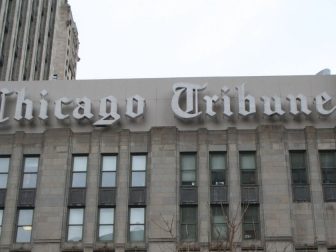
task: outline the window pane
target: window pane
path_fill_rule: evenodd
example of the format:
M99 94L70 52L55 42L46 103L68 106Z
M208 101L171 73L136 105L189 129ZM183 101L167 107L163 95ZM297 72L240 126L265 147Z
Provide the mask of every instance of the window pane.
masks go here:
M195 170L190 170L192 171L182 171L182 182L195 182L196 180L196 174Z
M130 228L130 241L143 241L144 239L144 225L131 225Z
M335 153L333 152L320 152L320 156L321 166L323 168L334 168L336 167Z
M6 174L0 174L0 188L2 189L7 187L7 181L8 175Z
M181 223L184 224L196 224L197 222L197 209L194 207L182 207L182 211L181 212L182 216Z
M82 225L83 223L83 219L84 209L70 209L69 218L69 225L75 225L73 224Z
M244 170L241 174L241 183L246 185L247 184L257 184L256 175L256 174L255 170L252 170L248 171Z
M73 187L85 187L86 185L86 174L85 172L83 173L73 173L72 186Z
M19 210L19 214L18 223L19 226L27 225L28 226L32 225L33 211L32 209L28 209L24 210Z
M100 211L100 219L99 223L102 224L114 224L114 209L112 208L101 208Z
M258 207L248 206L247 210L245 211L244 218L244 222L247 223L258 223L259 221L259 209ZM241 208L244 209L244 206Z
M3 173L7 173L9 169L9 158L5 157L1 157L0 160L0 172Z
M225 155L223 154L217 153L219 154L211 154L211 160L210 162L211 166L211 170L221 170L226 168Z
M38 166L39 158L37 157L25 157L24 166L24 172L37 172L38 170Z
M73 171L86 171L87 169L87 156L75 156L74 159L73 167Z
M3 213L3 209L0 209L0 227L2 225Z
M116 171L116 163L117 157L115 156L103 156L103 163L102 170L105 171Z
M30 242L31 238L31 230L32 230L31 226L24 226L22 227L18 227L17 232L16 242L20 243L25 242Z
M144 224L145 213L145 209L143 208L131 208L130 211L130 224Z
M245 224L244 222L243 227L243 239L258 239L259 237L259 224Z
M196 237L197 233L196 225L186 224L187 225L183 225L185 224L181 225L181 236L182 240L187 241L196 241Z
M145 174L146 176L145 172L132 172L132 181L131 185L132 187L139 186L145 186Z
M181 170L196 170L196 155L192 154L182 154L181 157Z
M109 241L113 240L113 225L103 225L105 226L100 226L99 229L99 240L105 241Z
M227 216L226 213L226 207L216 206L218 207L212 207L212 213L213 223L225 223L226 221Z
M289 154L291 155L290 156L292 167L292 169L297 169L304 168L305 166L305 153L303 152L293 152Z
M243 153L245 154L241 154L241 169L247 169L249 170L257 168L255 166L255 154L253 153Z
M222 239L221 240L226 238L227 234L227 225L225 224L214 224L212 227L212 240L218 240Z
M212 181L212 185L225 185L225 180L226 182L225 175L226 177L225 172L225 170L215 170L217 171L212 171L211 176Z
M306 171L305 169L292 169L292 182L295 184L307 184Z
M33 174L24 174L23 179L22 189L23 188L36 188L37 178L37 174L35 173Z
M336 183L336 169L324 169L322 170L323 178L323 183Z
M104 172L102 173L102 177L101 186L104 187L115 187L116 175L116 173L114 172Z
M132 170L135 171L145 171L146 169L146 156L144 155L133 155L132 158Z
M68 241L78 241L82 240L82 226L69 226L68 233Z

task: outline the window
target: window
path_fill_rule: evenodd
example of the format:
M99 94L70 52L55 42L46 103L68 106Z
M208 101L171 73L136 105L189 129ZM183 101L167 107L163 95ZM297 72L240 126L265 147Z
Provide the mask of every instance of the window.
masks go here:
M320 151L320 158L322 174L323 190L324 196L324 200L327 201L336 201L336 152L334 151Z
M0 189L3 189L7 188L8 173L9 169L9 164L10 158L8 157L0 157Z
M129 237L130 241L133 242L144 241L145 237L145 208L130 208L130 219L129 224L130 222Z
M99 240L102 241L112 241L114 236L114 208L100 208L99 211Z
M2 226L3 216L4 210L2 209L0 209L0 234L1 236Z
M32 209L19 209L18 215L17 228L16 238L16 242L21 243L27 243L31 241L32 224L33 218L33 214L34 210Z
M181 185L185 185L194 186L196 185L196 154L194 153L182 153L181 156Z
M101 187L115 187L116 185L116 170L117 160L117 156L113 155L105 155L103 156L102 157L102 162L101 181Z
M259 206L257 205L242 205L242 212L244 212L243 219L243 223L242 228L243 226L243 239L246 240L252 240L250 239L256 240L260 239L260 231L259 210Z
M255 185L257 184L256 165L256 160L255 153L253 152L242 152L244 153L240 153L240 158L241 178L241 184L244 185Z
M146 155L134 154L132 156L131 164L132 168L131 181L131 186L134 187L142 187L146 186L146 165L147 159Z
M198 220L197 211L197 207L191 206L182 206L181 209L181 221L180 232L181 240L184 241L196 241L197 239L197 218Z
M72 188L85 188L86 186L86 182L87 162L87 156L74 156L73 161L72 185Z
M292 177L293 195L293 200L296 201L308 201L310 200L310 196L308 182L307 176L306 161L306 155L305 151L291 151L290 153L291 173Z
M212 185L225 185L226 183L226 157L225 153L210 153L210 163L211 177L211 181Z
M227 235L227 213L228 207L223 205L217 205L211 207L211 216L212 224L211 222L212 231L211 236L212 234L212 240L215 241L226 241Z
M70 208L69 211L68 222L68 226L67 241L80 241L82 240L83 228L84 212L84 208Z
M23 175L22 188L25 189L29 189L36 188L37 182L37 177L39 161L39 157L24 157L24 168Z

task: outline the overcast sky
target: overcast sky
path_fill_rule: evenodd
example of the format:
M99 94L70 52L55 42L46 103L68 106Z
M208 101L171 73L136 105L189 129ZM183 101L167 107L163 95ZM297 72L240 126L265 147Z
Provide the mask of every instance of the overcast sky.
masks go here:
M161 77L220 76L277 75L312 75L325 68L330 68L333 75L336 71L336 0L95 0L69 0L79 33L79 55L81 59L78 65L77 79L95 79Z

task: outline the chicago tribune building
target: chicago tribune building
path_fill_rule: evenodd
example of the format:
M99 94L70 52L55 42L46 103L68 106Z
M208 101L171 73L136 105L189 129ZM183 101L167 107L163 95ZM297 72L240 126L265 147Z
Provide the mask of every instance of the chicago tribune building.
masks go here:
M87 252L102 251L128 252L193 251L207 252L224 251L275 251L327 252L336 251L336 76L315 76L178 78L98 80L77 81L1 82L0 90L0 251L54 252L63 251Z

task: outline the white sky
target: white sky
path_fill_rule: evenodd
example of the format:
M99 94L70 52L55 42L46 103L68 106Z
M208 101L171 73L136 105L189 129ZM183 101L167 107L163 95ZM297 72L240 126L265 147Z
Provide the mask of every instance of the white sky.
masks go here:
M145 78L151 77L231 76L268 75L307 75L314 74L325 68L331 69L333 75L336 71L336 0L95 0L69 0L78 29L80 42L79 53L81 59L78 64L77 79Z

